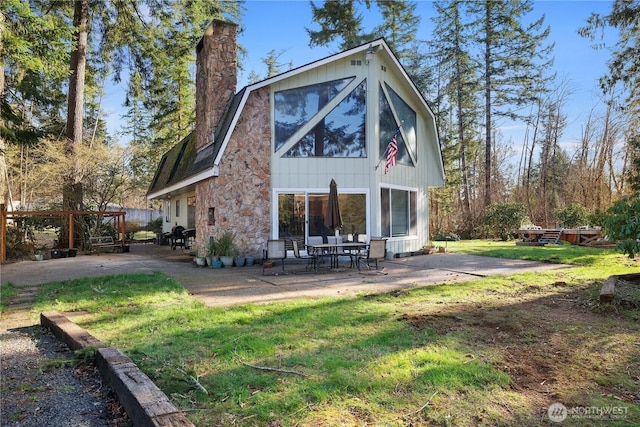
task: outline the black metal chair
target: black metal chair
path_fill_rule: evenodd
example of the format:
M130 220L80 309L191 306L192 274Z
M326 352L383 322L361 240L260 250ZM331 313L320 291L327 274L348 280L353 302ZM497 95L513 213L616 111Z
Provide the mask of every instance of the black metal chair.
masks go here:
M296 240L292 240L293 250L294 257L298 259L307 261L305 266L305 270L315 270L316 258L313 254L301 254L298 246L298 242Z

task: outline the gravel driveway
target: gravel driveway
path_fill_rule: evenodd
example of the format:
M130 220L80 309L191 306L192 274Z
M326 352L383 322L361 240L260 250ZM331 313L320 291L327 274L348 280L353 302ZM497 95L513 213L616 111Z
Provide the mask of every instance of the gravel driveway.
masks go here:
M74 366L73 353L50 333L39 326L0 329L0 365L1 391L0 425L4 426L99 427L128 426L127 418L110 388L104 385L99 374L93 364Z

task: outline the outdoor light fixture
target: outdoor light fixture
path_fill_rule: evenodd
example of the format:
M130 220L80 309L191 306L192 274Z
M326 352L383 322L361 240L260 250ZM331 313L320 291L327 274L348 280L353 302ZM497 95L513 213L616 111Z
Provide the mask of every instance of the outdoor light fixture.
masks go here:
M375 51L371 44L370 44L366 52L365 56L365 60L366 64L368 64L373 60L375 53Z

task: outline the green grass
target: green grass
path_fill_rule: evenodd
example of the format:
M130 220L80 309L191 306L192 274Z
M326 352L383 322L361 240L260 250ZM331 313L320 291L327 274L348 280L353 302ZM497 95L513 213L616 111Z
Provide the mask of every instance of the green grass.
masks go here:
M10 282L6 282L8 283L0 285L0 312L6 311L7 307L7 302L14 298L18 293L16 288L14 284Z
M36 311L54 310L82 312L75 320L99 339L126 352L196 425L449 425L539 425L549 400L523 392L519 371L536 366L546 378L536 381L535 388L553 387L553 399L571 405L626 406L627 419L606 425L627 425L640 422L640 407L628 397L640 388L640 317L631 310L614 312L596 303L599 286L608 275L637 269L637 263L615 253L567 246L534 248L491 242L448 242L449 250L496 256L507 253L514 257L571 263L578 267L553 272L527 273L509 277L491 277L463 283L418 287L398 292L341 298L304 299L291 302L209 309L190 297L180 285L161 274L123 275L47 284L34 307ZM565 425L593 425L593 420L571 419ZM575 304L575 311L559 309L569 303Z
M437 242L441 246L445 246L451 251L475 255L479 255L503 258L511 258L536 261L584 266L604 267L612 261L617 264L625 256L610 249L603 249L572 245L565 242L559 245L550 244L542 247L538 246L518 246L512 241L473 240L469 241Z

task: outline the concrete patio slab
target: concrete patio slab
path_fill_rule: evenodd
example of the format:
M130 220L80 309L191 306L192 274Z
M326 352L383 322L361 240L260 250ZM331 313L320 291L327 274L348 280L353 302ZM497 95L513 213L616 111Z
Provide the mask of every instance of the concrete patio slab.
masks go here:
M129 253L106 253L40 261L24 261L0 265L0 282L4 284L10 282L19 287L32 286L48 282L125 273L148 273L160 271L175 279L193 295L209 306L227 306L246 303L261 303L288 300L304 297L337 296L359 293L377 293L433 284L457 282L492 275L507 275L530 271L562 269L571 266L449 253L417 256L387 260L380 263L381 271L367 270L360 272L356 269L345 266L336 271L321 267L319 273L305 272L305 265L288 259L286 265L287 274L283 275L279 266L267 270L264 276L260 265L217 269L196 267L188 253L178 250L172 251L169 247L149 244L132 245Z

